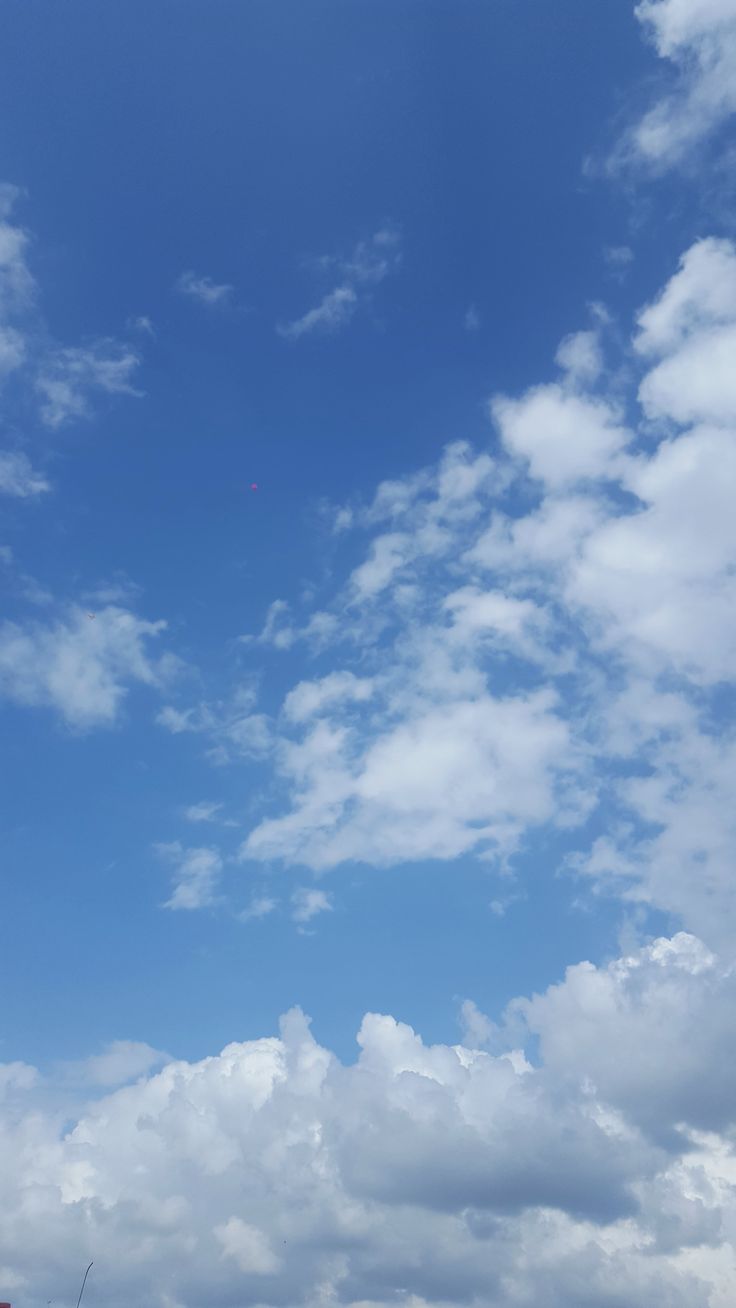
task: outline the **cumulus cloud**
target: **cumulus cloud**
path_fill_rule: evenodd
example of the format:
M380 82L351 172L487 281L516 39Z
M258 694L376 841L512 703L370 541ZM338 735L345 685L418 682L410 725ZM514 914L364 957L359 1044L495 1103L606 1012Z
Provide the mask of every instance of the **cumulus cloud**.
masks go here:
M182 273L175 286L181 294L207 307L221 307L230 302L233 294L233 286L226 283L216 283L211 277L198 275L189 270Z
M371 288L376 286L398 267L401 258L399 233L391 227L384 227L375 232L371 238L359 242L347 256L325 256L313 262L317 272L338 278L337 284L326 292L318 304L296 319L278 326L277 331L283 338L295 341L312 333L334 333L347 326L360 306L365 303Z
M19 624L7 620L0 625L0 695L20 705L52 708L71 727L82 729L115 724L131 684L138 683L155 688L164 686L176 666L171 656L151 657L147 644L165 629L166 622L144 620L127 610L110 605L91 616L74 605L57 621Z
M735 1118L731 1042L732 971L691 937L677 935L602 968L582 963L542 995L516 1000L497 1025L493 1054L471 1045L427 1045L411 1028L386 1015L367 1014L358 1033L358 1061L344 1064L316 1042L298 1009L282 1018L280 1035L232 1045L200 1062L172 1061L111 1093L103 1086L71 1122L53 1109L53 1088L23 1064L0 1068L0 1134L7 1199L0 1215L0 1260L5 1281L33 1308L40 1308L93 1252L105 1271L105 1302L195 1303L203 1299L259 1305L343 1303L351 1308L384 1308L400 1299L413 1305L494 1304L501 1308L529 1308L541 1301L555 1308L608 1308L654 1301L676 1308L728 1308L736 1289L733 1180L728 1134ZM102 1067L103 1080L158 1056L120 1043L121 1067ZM519 1046L504 1044L512 1019L523 1040L539 1041L540 1058L531 1063ZM483 1026L482 1013L467 1005L471 1026Z
M712 943L722 944L736 924L736 902L730 873L736 846L726 781L736 758L736 732L724 686L732 684L736 657L736 539L732 506L736 485L736 394L723 364L736 323L736 251L729 241L705 239L688 249L660 294L638 312L633 339L633 387L622 395L620 370L609 380L596 331L568 335L556 356L563 375L488 404L494 427L492 453L455 442L437 465L380 485L371 503L352 506L342 529L363 537L362 553L329 604L301 618L284 600L272 605L261 640L293 652L319 626L322 676L296 681L273 724L274 806L252 829L240 848L243 860L282 860L322 871L352 861L378 865L475 853L503 870L543 832L555 831L568 845L567 868L584 888L662 910Z
M673 66L673 88L655 102L634 129L624 148L646 163L661 168L674 164L728 120L736 110L736 3L732 0L641 0L634 11L657 54Z

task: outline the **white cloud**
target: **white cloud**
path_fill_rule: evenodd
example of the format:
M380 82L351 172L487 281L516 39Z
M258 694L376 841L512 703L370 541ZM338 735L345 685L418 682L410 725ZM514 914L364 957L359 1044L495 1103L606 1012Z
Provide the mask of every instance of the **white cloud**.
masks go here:
M279 1261L274 1254L269 1241L263 1232L256 1227L246 1223L237 1217L231 1217L224 1225L215 1228L214 1232L223 1249L223 1256L234 1260L242 1273L247 1274L265 1275L276 1272L279 1267Z
M0 494L5 494L20 498L33 498L50 490L50 484L44 475L35 471L26 455L20 452L0 451Z
M470 305L465 314L463 320L463 325L466 331L473 333L478 331L481 326L481 320L480 315L475 305Z
M305 924L311 921L314 917L323 912L333 911L333 906L330 896L324 891L314 888L299 888L292 896L292 919L298 923Z
M278 907L278 900L271 896L266 894L254 895L250 903L247 908L241 911L238 915L239 921L246 922L253 920L260 920L269 915Z
M0 187L2 198L0 202L0 322L5 324L10 316L26 310L33 301L36 291L36 284L29 270L26 257L29 241L28 233L9 221L13 209L21 194L20 189L6 183Z
M294 722L304 722L320 714L326 707L341 702L363 702L369 699L375 688L370 678L360 678L349 672L331 673L318 681L301 682L288 693L284 701L283 710L287 718Z
M679 268L657 300L641 312L635 345L640 354L658 360L643 380L640 390L641 403L649 416L671 418L682 424L697 422L730 423L736 413L736 370L733 365L736 342L736 250L730 241L710 239L698 241L681 259Z
M35 384L41 399L40 416L49 427L57 428L72 420L90 416L89 395L97 391L110 394L126 394L139 397L141 393L132 385L132 377L140 362L139 356L131 349L111 341L102 341L89 348L61 348L48 355L39 368Z
M734 1167L728 1140L734 1125L733 972L690 937L677 936L600 969L581 963L542 995L515 1001L499 1025L466 1004L473 1045L428 1045L410 1028L388 1016L367 1013L358 1034L359 1058L344 1064L314 1040L298 1010L282 1019L280 1035L233 1045L199 1062L170 1061L159 1071L89 1103L70 1124L53 1106L54 1087L20 1064L0 1069L3 1165L6 1193L0 1216L0 1267L29 1308L40 1308L94 1251L105 1272L105 1300L115 1308L133 1300L165 1305L203 1300L317 1308L332 1301L354 1308L388 1308L399 1297L412 1306L494 1303L499 1308L583 1308L658 1302L673 1308L729 1308L736 1293ZM503 1044L510 1028L539 1043L542 1058L532 1067L517 1044Z
M570 376L574 382L585 384L595 382L603 371L603 359L599 335L594 329L570 334L564 338L557 350L556 361Z
M200 734L208 738L210 744L208 756L213 763L223 764L235 759L264 757L272 748L271 725L266 715L252 712L257 698L254 686L246 683L238 687L227 701L204 702L182 709L166 704L156 715L156 723L175 735L186 733Z
M279 334L288 339L296 340L305 335L317 331L333 332L346 325L353 316L358 304L358 295L351 285L341 285L326 294L318 305L308 311L301 317L289 323L278 327Z
M146 315L139 315L131 320L130 325L136 330L150 337L155 338L156 331L150 318Z
M199 276L190 270L182 273L176 284L177 290L182 294L208 307L222 306L228 303L231 299L234 289L232 285L225 283L217 283L208 276Z
M166 622L149 622L126 610L111 605L102 609L91 618L84 610L72 605L65 617L50 623L30 622L22 626L9 621L0 624L0 694L20 705L53 708L69 726L83 729L98 726L111 726L117 719L130 685L137 682L154 688L163 686L174 671L175 662L168 656L152 659L146 645L166 628Z
M655 103L636 126L627 145L642 160L659 168L674 164L721 126L736 110L736 3L732 0L640 0L635 11L658 55L674 64L676 79L673 90Z
M16 328L0 326L0 378L20 367L26 356L26 343L24 337Z
M511 452L528 461L530 474L555 490L614 472L615 457L623 451L630 437L617 412L609 403L565 391L562 387L553 384L532 389L520 401L496 396L490 410L505 445Z
M63 1063L60 1069L63 1079L92 1086L105 1088L116 1087L141 1078L168 1061L168 1056L144 1042L124 1040L116 1040L107 1045L102 1052L75 1063Z
M202 801L187 807L184 814L187 820L195 822L205 822L215 820L223 807L221 802ZM170 708L169 713L174 712ZM159 721L162 715L159 714Z
M736 665L736 397L721 378L713 342L736 330L736 297L723 292L733 281L736 253L729 242L705 240L688 250L659 297L638 314L633 357L641 375L601 371L594 333L567 337L557 358L567 370L564 380L491 402L497 434L493 458L460 442L448 448L439 464L382 484L367 507L352 506L345 530L366 535L362 552L330 604L299 618L284 600L272 605L262 639L292 651L320 624L320 677L296 680L273 724L273 810L259 820L240 848L243 860L281 860L319 870L354 861L377 865L474 854L504 868L538 832L564 831L581 886L663 911L718 945L736 928L736 896L730 875L736 844L726 787L736 736L728 695ZM574 833L589 818L591 838Z
M326 256L313 262L322 273L332 273L337 279L337 284L325 294L317 305L299 317L276 328L281 337L295 341L313 333L334 333L347 325L361 305L365 302L371 288L378 285L400 265L401 258L399 233L390 227L385 227L378 230L370 239L359 242L347 256Z
M184 848L179 841L157 844L156 851L161 857L174 864L172 896L162 906L172 910L196 910L210 906L217 901L217 889L223 866L221 855L215 849L204 847Z

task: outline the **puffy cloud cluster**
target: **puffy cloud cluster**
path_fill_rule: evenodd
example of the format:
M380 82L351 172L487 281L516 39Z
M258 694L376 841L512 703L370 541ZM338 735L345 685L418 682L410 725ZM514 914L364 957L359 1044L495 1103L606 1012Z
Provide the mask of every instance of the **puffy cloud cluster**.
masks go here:
M350 860L381 864L475 853L504 865L538 827L570 831L571 867L599 888L665 910L715 944L727 938L736 921L732 871L736 838L728 792L736 745L726 686L736 668L736 393L729 361L736 352L736 251L729 241L705 239L688 249L661 294L639 312L632 347L641 369L629 402L607 389L603 328L566 338L558 355L563 375L517 397L495 396L489 405L497 444L490 454L458 442L448 448L438 466L380 486L372 504L338 512L338 529L367 532L365 551L331 605L298 624L283 602L273 607L261 639L281 648L311 644L318 624L323 674L298 683L286 696L272 739L274 766L287 801L282 812L261 819L241 847L243 859L281 859L323 870ZM574 828L599 822L590 845L574 835Z
M622 1308L655 1300L672 1308L727 1308L736 1287L733 1184L736 1174L726 1141L734 1123L733 974L690 936L676 936L603 968L581 964L545 994L513 1003L501 1028L541 1042L542 1062L533 1067L519 1048L493 1054L465 1046L427 1046L410 1028L386 1016L366 1015L358 1035L360 1058L347 1066L317 1044L298 1010L282 1020L280 1037L233 1045L197 1064L177 1060L150 1074L161 1056L147 1047L122 1041L84 1066L87 1082L134 1081L76 1109L53 1110L53 1087L22 1064L2 1068L1 1151L5 1193L0 1220L0 1265L7 1293L34 1308L63 1292L93 1256L96 1298L113 1306L135 1298L156 1304L351 1305L448 1304L527 1308L541 1300L555 1308Z

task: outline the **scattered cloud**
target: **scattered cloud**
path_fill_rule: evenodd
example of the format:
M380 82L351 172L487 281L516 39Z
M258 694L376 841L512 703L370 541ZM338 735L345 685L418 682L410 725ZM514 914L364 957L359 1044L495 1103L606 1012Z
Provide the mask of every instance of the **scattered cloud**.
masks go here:
M478 331L481 326L481 320L480 315L475 305L471 305L466 311L463 321L463 325L466 331L473 333Z
M736 249L729 241L705 239L688 249L661 293L639 311L626 373L603 357L598 328L566 336L556 355L561 376L488 404L496 435L493 455L459 442L449 447L438 465L380 485L371 504L351 507L342 527L364 542L357 560L329 603L299 618L284 600L273 604L260 640L285 651L303 641L320 651L322 675L288 687L271 728L274 810L255 825L240 848L243 861L279 860L321 871L354 861L377 865L476 854L503 870L543 832L553 831L570 846L566 866L582 888L663 911L716 946L736 927L736 902L730 872L736 840L727 797L728 777L736 763L736 734L722 690L736 667L736 539L732 506L736 477L736 393L728 366L736 324Z
M20 452L0 451L0 493L24 499L36 497L50 490L50 484L44 475L34 470L27 456Z
M306 924L319 914L333 910L333 905L329 893L313 888L299 888L292 896L292 919L299 924Z
M216 849L202 847L183 847L179 841L164 843L158 843L155 848L160 857L174 865L172 896L161 906L173 910L196 910L211 906L217 901L217 890L223 867L222 857Z
M131 349L111 341L102 341L88 348L63 348L50 353L43 361L38 372L35 385L41 399L40 413L45 424L52 428L57 428L72 420L89 417L89 396L96 391L111 394L125 394L140 397L141 392L132 385L132 377L140 362L139 356Z
M223 807L222 802L213 802L204 801L187 807L184 814L187 820L194 822L205 822L215 820Z
M279 900L267 894L260 894L253 897L248 907L239 913L238 917L241 922L246 922L254 920L260 920L269 915L278 907Z
M249 684L238 688L229 700L205 702L183 709L170 705L164 706L156 715L156 723L175 735L186 733L201 734L210 740L208 756L212 763L224 764L236 759L264 757L272 747L271 723L265 714L253 712L256 701L256 690Z
M8 621L0 623L0 695L18 704L53 709L68 726L80 729L113 725L118 719L122 705L131 685L137 683L161 689L176 671L176 661L169 655L151 658L147 644L166 628L165 621L149 622L126 610L110 605L93 616L73 605L64 616L55 621L18 624Z
M137 331L152 338L156 337L156 331L150 318L146 315L141 315L130 319L130 326Z
M298 318L277 327L278 333L286 339L295 341L312 333L335 333L349 323L360 306L365 303L371 288L376 286L397 269L401 261L400 239L398 231L390 227L381 228L368 240L360 241L347 256L325 256L312 262L317 271L337 278L337 284L325 294L317 305Z
M231 301L234 290L232 285L225 283L217 283L208 276L200 276L190 270L182 273L176 284L176 289L183 295L207 307L222 307Z
M305 335L318 330L329 332L333 332L346 325L352 319L358 304L358 295L351 285L340 285L325 295L319 304L307 312L300 318L277 328L279 334L288 339L296 340Z

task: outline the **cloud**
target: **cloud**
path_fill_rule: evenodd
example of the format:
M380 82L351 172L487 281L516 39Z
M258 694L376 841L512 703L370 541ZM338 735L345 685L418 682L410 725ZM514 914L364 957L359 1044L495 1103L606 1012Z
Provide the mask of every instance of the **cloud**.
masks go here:
M568 374L574 383L594 383L603 372L603 362L599 334L595 331L589 330L571 334L564 338L557 350L556 361Z
M184 814L187 820L194 822L204 822L216 820L218 813L223 809L223 804L219 802L203 801L187 807ZM169 709L170 714L174 711Z
M436 465L382 484L369 504L352 506L343 528L353 534L352 567L327 603L300 615L283 599L271 607L261 640L295 655L302 643L319 650L321 676L295 678L271 724L272 808L261 815L240 847L243 861L279 860L324 871L353 861L379 866L472 854L507 872L528 851L563 841L568 852L557 857L584 892L618 896L627 905L657 909L719 947L736 927L736 901L731 874L736 847L727 779L736 762L736 730L729 697L736 660L736 461L736 394L721 364L736 326L736 251L730 242L706 239L687 250L659 295L638 312L626 374L614 358L609 374L596 331L568 335L557 354L562 376L490 401L493 453L455 442Z
M54 1085L23 1064L0 1068L0 1107L6 1199L0 1214L0 1257L5 1283L16 1287L30 1308L42 1308L61 1281L71 1281L89 1248L105 1270L105 1300L115 1308L132 1299L167 1304L203 1299L264 1305L344 1303L349 1308L388 1308L399 1296L411 1306L495 1303L498 1307L605 1308L656 1301L672 1308L727 1308L735 1293L733 1167L728 1142L734 1115L732 1040L733 972L690 937L676 936L600 968L581 963L542 995L517 999L498 1024L466 1005L472 1024L493 1030L493 1054L472 1045L426 1044L411 1028L387 1015L366 1014L358 1032L359 1058L343 1063L316 1042L298 1009L283 1017L279 1035L231 1045L200 1062L172 1061L111 1093L104 1089L70 1120L53 1106ZM534 1065L507 1037L511 1025L541 1051ZM129 1045L126 1072L157 1054Z
M176 289L183 295L207 307L223 306L231 300L234 289L232 285L224 283L216 283L208 276L199 276L190 270L182 273L176 284Z
M126 394L138 397L142 394L132 385L132 376L140 362L139 356L131 349L111 341L101 341L88 348L61 348L52 352L43 360L36 378L36 389L41 398L40 414L45 424L53 429L75 419L89 417L89 394L98 391L109 394Z
M27 256L29 237L26 231L9 221L14 208L22 193L19 188L3 182L0 186L0 323L4 326L12 316L27 311L33 302L36 294L36 283L28 267Z
M277 328L279 334L288 339L297 340L304 335L319 330L329 332L333 332L346 325L351 320L358 305L358 295L351 285L341 285L325 295L319 304L307 312L300 318Z
M466 311L463 320L463 325L466 331L473 333L478 331L481 326L481 320L480 315L475 305L470 305Z
M20 452L0 451L0 493L24 499L36 497L50 490L50 484L44 475L34 470L27 456Z
M24 337L17 329L8 326L4 327L0 326L0 379L21 366L26 356L26 343Z
M351 701L363 702L369 699L373 692L373 682L368 678L360 678L349 672L330 674L317 681L302 681L288 693L284 701L283 712L291 721L301 723L317 716L328 706Z
M391 273L397 269L401 261L400 238L395 228L383 227L367 240L359 242L348 256L325 256L314 262L317 270L324 274L331 274L339 279L336 285L325 294L317 305L298 318L277 327L278 333L286 339L295 341L313 333L334 333L347 326L360 306L365 303L371 288L377 286Z
M217 850L204 847L186 848L177 841L156 844L156 852L163 858L174 865L172 895L162 906L172 910L196 910L213 905L217 900L217 889L223 866L221 855Z
M101 1053L73 1063L67 1062L61 1065L60 1070L63 1079L79 1084L106 1089L120 1086L149 1074L169 1060L167 1055L144 1042L125 1040L115 1040L108 1044Z
M52 622L29 622L23 625L8 621L0 623L0 695L20 705L51 708L71 727L83 729L99 726L112 726L118 719L122 705L132 683L139 683L154 688L163 687L175 668L170 655L152 659L148 652L147 644L167 627L164 621L150 622L116 606L107 606L90 618L84 610L72 605L64 617Z
M265 757L272 748L271 724L266 715L252 712L257 697L254 688L248 684L237 688L228 701L204 702L182 709L166 704L156 715L156 723L176 736L184 733L201 734L210 740L208 756L213 763L224 764L236 759Z
M133 384L133 376L140 363L139 355L127 345L105 338L84 346L63 346L53 341L38 312L39 289L28 265L28 254L31 243L29 234L11 218L22 193L18 187L0 183L0 382L12 372L19 376L22 398L29 394L45 425L53 429L77 419L91 416L90 398L96 393L141 395ZM5 454L4 458L22 458ZM138 319L137 326L147 320Z
M656 101L636 125L619 152L661 169L675 164L724 124L736 110L736 5L733 0L641 0L634 10L658 56L672 64L675 71L673 89Z
M156 338L156 331L150 318L146 315L140 315L131 319L129 324L133 329L142 333L152 338Z
M320 913L332 911L333 907L330 896L322 890L311 888L299 888L292 896L292 919L298 923L305 924L309 922Z
M253 920L259 920L271 914L278 906L278 900L266 894L261 894L253 897L248 907L239 913L238 917L241 922L247 922Z

